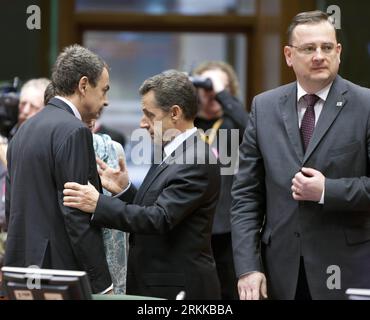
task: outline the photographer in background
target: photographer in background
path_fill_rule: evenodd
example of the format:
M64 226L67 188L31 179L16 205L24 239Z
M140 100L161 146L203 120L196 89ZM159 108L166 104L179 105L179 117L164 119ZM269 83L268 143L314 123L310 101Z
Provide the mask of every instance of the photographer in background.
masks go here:
M0 268L3 264L6 236L6 228L7 230L5 215L5 182L7 170L6 156L8 140L12 138L18 129L26 120L30 118L38 112L41 111L44 106L44 92L50 80L42 78L28 80L22 87L20 92L19 103L16 93L15 95L17 85L14 83L12 88L5 90L5 93L1 95L0 104L0 131L1 135L0 140ZM0 292L1 290L1 274L0 276Z
M5 204L5 183L7 168L6 159L7 145L9 132L17 121L18 115L18 107L19 101L17 92L18 84L18 78L15 78L12 84L5 83L7 84L0 86L0 269L2 266L5 249L6 233ZM1 272L0 275L0 300L3 294L1 283Z
M205 134L202 139L210 145L212 151L217 156L237 154L237 150L231 150L232 147L239 146L242 140L247 120L247 114L242 104L237 98L239 87L238 81L234 69L228 64L221 61L209 61L201 64L193 70L193 75L192 82L197 88L198 93L199 109L198 115L195 120L195 126L204 130ZM238 299L237 284L233 261L231 238L230 216L231 196L231 188L233 180L233 175L222 175L220 197L216 210L213 224L212 237L212 248L216 264L219 279L221 286L222 299L228 300L233 299ZM231 143L231 129L239 129L239 139L238 143ZM218 138L220 129L227 129L227 141ZM232 164L227 164L234 166L237 161L237 157L231 158Z
M50 80L46 78L36 78L28 81L21 87L18 109L18 121L15 125L10 132L9 140L13 137L22 123L33 116L40 111L41 111L44 106L44 93L47 86L50 82Z

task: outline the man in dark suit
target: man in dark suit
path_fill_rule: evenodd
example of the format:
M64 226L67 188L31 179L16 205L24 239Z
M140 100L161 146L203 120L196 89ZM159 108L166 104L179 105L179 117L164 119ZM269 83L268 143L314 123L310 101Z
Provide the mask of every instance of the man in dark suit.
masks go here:
M107 95L109 88L109 76L106 64L99 56L80 46L74 45L65 49L59 56L55 64L52 76L52 82L56 96L50 100L47 106L21 126L9 145L8 154L8 171L6 195L6 208L8 231L4 265L10 266L27 267L31 265L51 269L83 270L87 272L94 294L109 291L112 283L105 258L101 230L95 226L91 226L89 218L78 210L63 206L62 192L64 183L72 179L84 184L89 181L98 188L100 184L97 172L91 133L82 120L94 119L102 108L108 104Z
M233 259L231 236L230 214L231 204L231 189L233 181L236 163L238 159L238 150L243 137L247 120L247 114L242 104L237 98L239 91L239 86L236 74L232 67L228 64L222 61L205 61L196 67L193 71L194 74L206 79L210 79L212 83L212 89L207 90L201 87L197 89L198 93L199 109L194 124L205 131L203 138L223 164L221 179L221 185L220 196L215 215L212 231L212 248L216 263L217 270L221 288L222 299L227 300L234 299L238 299L237 284Z
M289 45L284 48L287 65L294 69L298 81L261 94L255 97L240 154L240 168L233 186L232 228L235 264L239 281L238 288L241 299L257 299L268 296L273 299L343 299L345 290L349 287L370 288L368 269L370 258L370 182L369 178L370 144L370 91L343 79L337 74L340 62L341 46L337 41L335 28L326 14L319 11L297 14L289 29Z
M208 147L201 139L193 123L197 110L195 89L186 75L177 71L168 71L146 80L140 89L143 115L140 126L148 130L155 144L164 143L164 160L152 166L137 194L132 186L116 200L99 194L95 188L74 183L66 183L64 204L93 214L92 221L96 225L123 230L131 233L128 264L127 293L132 294L174 299L180 291L184 291L188 299L220 299L220 289L214 260L211 249L211 237L212 223L220 186L220 174L216 159L208 151ZM102 178L103 186L117 195L127 184L127 177L109 185ZM103 165L102 177L110 169ZM122 167L123 171L114 173L124 175L126 171Z

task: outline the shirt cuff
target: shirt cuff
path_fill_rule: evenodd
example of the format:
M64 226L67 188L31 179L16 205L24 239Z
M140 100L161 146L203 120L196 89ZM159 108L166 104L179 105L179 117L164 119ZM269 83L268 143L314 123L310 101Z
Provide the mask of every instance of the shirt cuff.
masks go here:
M324 204L325 190L325 185L324 187L321 198L319 202L319 204Z
M119 197L127 191L131 186L131 181L129 181L128 186L122 191L114 196L113 197L113 198L117 198Z
M257 271L249 271L251 272L247 272L239 276L239 279L247 275L254 273L259 273L257 272L261 273L263 272Z
M110 291L113 290L113 283L109 286L111 287L109 287L100 293L98 294L105 294Z

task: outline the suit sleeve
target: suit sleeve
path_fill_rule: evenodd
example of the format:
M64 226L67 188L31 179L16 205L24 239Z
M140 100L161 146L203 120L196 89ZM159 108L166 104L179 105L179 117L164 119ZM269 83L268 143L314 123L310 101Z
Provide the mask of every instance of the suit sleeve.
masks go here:
M58 193L57 195L60 209L63 215L67 233L76 258L82 270L86 271L90 279L93 292L98 293L103 291L109 287L112 283L108 269L104 249L101 231L100 229L90 225L90 215L75 209L63 206L63 192L64 184L69 181L84 184L97 178L95 158L92 148L92 137L90 131L86 128L79 128L74 131L66 140L57 152L55 162L56 182Z
M116 198L117 198L123 201L128 203L132 203L133 202L136 195L137 191L136 187L131 183L128 189L124 191L121 195L113 197Z
M343 210L350 211L362 211L369 212L370 196L370 180L369 176L364 176L360 177L333 179L325 178L325 188L324 209L332 211L336 210L343 211ZM368 119L368 123L366 139L367 151L368 174L369 174L370 152L370 119Z
M246 126L248 117L244 107L242 103L237 99L231 95L228 91L224 90L216 95L216 99L221 105L223 109L224 113L224 117L227 117L232 120L235 129L239 129L239 144L241 143Z
M163 234L171 230L196 209L201 205L208 188L210 187L210 174L217 176L217 171L212 171L209 165L179 165L176 175L160 193L158 197L154 194L153 204L148 206L124 203L119 199L111 199L101 194L94 215L93 222L105 227L118 229L123 231L146 234ZM216 202L218 195L216 191L215 197ZM146 197L150 197L150 193L147 193Z
M234 179L232 190L231 224L233 249L236 272L238 277L248 272L255 271L259 271L263 272L260 250L260 231L262 227L265 214L265 174L262 156L258 147L256 104L256 100L254 100L252 106L252 111L249 118L243 141L240 147L240 157L239 170Z

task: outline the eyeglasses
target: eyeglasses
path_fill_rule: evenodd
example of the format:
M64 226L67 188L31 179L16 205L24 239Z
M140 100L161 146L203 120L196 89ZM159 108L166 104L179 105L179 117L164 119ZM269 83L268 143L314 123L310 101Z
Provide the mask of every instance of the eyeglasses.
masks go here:
M331 54L336 46L335 44L331 43L324 43L319 46L319 47L314 44L310 44L299 46L289 45L287 46L292 47L296 49L301 53L307 55L312 55L317 52L317 49L320 48L321 52L325 54Z

